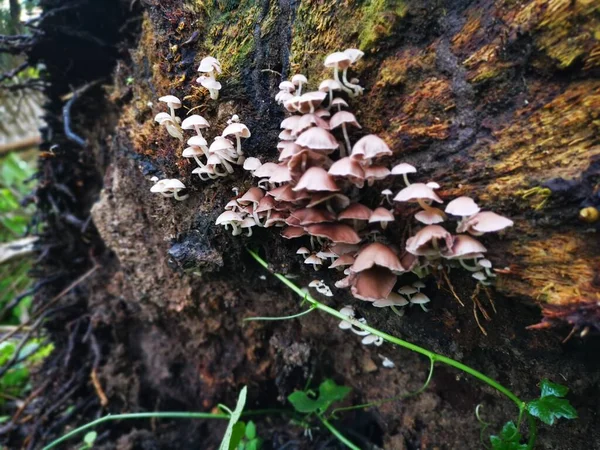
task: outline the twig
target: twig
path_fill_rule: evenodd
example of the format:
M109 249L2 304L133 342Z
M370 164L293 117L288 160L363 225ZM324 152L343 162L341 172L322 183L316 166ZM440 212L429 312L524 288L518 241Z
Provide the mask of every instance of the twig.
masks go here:
M100 80L95 80L95 81L88 83L73 91L71 94L64 97L69 98L63 107L63 115L64 129L66 137L70 140L76 143L82 147L85 147L86 141L74 132L71 127L71 108L78 97L86 92L90 88L100 82Z

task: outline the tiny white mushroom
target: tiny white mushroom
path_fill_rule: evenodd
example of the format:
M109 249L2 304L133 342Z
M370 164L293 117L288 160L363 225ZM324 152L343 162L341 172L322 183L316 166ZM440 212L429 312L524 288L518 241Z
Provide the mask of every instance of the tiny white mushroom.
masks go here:
M410 303L413 304L417 304L426 312L428 311L424 305L430 302L430 299L425 294L421 293L417 293L410 298Z

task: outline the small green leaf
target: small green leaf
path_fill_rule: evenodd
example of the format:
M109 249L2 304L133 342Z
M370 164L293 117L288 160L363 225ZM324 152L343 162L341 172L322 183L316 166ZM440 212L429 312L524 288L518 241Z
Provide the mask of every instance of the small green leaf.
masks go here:
M97 438L97 432L93 431L86 433L83 439L84 442L90 447L91 447L94 445L95 441Z
M245 423L240 421L233 425L231 437L228 450L236 450L240 444L244 436L246 425Z
M571 419L577 418L577 412L569 402L568 400L559 398L552 395L548 395L532 401L527 404L527 409L530 414L538 418L543 422L549 425L553 425L556 419L562 418Z
M256 437L256 426L253 421L249 421L246 425L245 431L245 435L246 439L251 440L255 439Z
M309 398L305 391L296 391L288 396L288 399L296 411L303 413L311 413L317 411L323 404L319 399L315 400Z
M332 379L326 379L319 387L319 399L326 402L331 403L342 400L348 395L351 390L349 387L343 386L338 386Z
M512 421L506 423L501 431L499 436L491 435L490 439L493 450L527 450L527 444L521 444L522 435L518 431L515 425Z
M558 397L562 397L566 396L569 391L569 388L565 386L551 382L547 379L543 379L540 386L541 388L541 397L554 396Z

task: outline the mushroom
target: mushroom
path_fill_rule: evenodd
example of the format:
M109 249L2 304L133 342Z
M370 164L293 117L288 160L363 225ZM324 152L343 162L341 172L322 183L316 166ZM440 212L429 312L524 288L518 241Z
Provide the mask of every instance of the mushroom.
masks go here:
M329 98L328 109L332 107L333 101L333 91L342 90L342 86L338 81L331 79L326 79L321 82L318 89L319 91L328 93Z
M334 52L326 57L324 63L325 67L333 68L334 74L334 80L338 82L343 90L352 96L356 95L354 91L346 86L340 81L339 74L339 70L341 69L345 72L352 62L352 59L346 54L342 52Z
M451 234L439 225L428 225L421 230L414 236L406 240L406 250L410 253L417 256L435 256L439 255L441 250L438 241L442 240L445 245L445 248L452 248L453 238Z
M257 225L257 224L253 217L247 217L243 219L243 220L240 224L241 229L248 229L247 237L248 235L248 237L252 236L252 227Z
M373 212L369 218L369 223L380 223L382 229L385 230L389 222L395 221L394 215L388 210L382 207L377 207Z
M337 106L338 111L342 111L342 107L349 107L348 103L342 98L341 97L337 97L332 100L330 107L335 106Z
M429 207L422 211L417 212L414 217L418 221L427 225L435 224L440 223L444 221L446 217L444 213L440 209Z
M303 175L293 189L293 191L298 191L305 190L313 192L323 191L332 192L340 191L340 189L337 185L332 177L321 167L310 167Z
M318 255L312 254L311 255L307 257L304 261L305 264L312 264L315 271L319 270L319 268L322 264L322 259L317 256Z
M384 197L386 202L390 205L392 205L392 200L391 202L390 196L394 193L389 189L384 189L381 193ZM382 199L381 203L383 203L384 200Z
M187 158L194 158L199 167L204 167L204 164L197 158L202 155L203 157L204 153L202 149L198 147L191 146L185 149L184 149L182 153L182 157Z
M343 69L342 79L343 83L349 88L353 90L355 96L361 94L364 89L359 85L354 83L347 80L347 71L348 67ZM347 55L350 59L352 64L356 63L359 60L364 56L364 52L358 49L349 48L351 49L346 49L343 53Z
M293 85L297 87L297 91L296 95L301 97L302 88L303 84L309 83L308 82L307 77L301 74L297 74L292 77L291 81Z
M471 216L478 213L480 210L479 206L469 197L465 196L461 196L449 202L445 209L445 212L452 215L464 217L467 216Z
M210 99L217 100L219 95L219 92L222 87L221 83L217 81L213 78L204 76L201 76L196 79L196 81L208 90L210 95Z
M361 250L354 263L350 268L350 273L359 273L369 269L375 266L383 267L389 270L396 275L406 272L402 266L398 257L390 248L380 243L376 242L368 245Z
M444 213L441 211L431 207L425 200L434 201L439 203L443 203L440 197L429 187L422 183L414 183L401 190L394 198L394 201L403 202L412 202L416 201L423 209L429 213L425 216L421 215L419 220L424 221L426 220L435 223L434 216L438 215L443 218L445 218Z
M258 158L252 157L248 157L250 158L246 158L243 164L243 169L251 172L252 173L262 166L262 164Z
M368 186L372 186L375 181L385 179L390 175L390 171L387 167L383 166L378 166L372 165L364 168L365 174L365 178L367 181Z
M478 236L488 232L495 232L514 225L513 221L505 217L499 215L493 212L486 211L484 212L480 212L470 217L466 221L462 221L457 228L457 232L461 233L466 231L474 235Z
M354 297L361 300L375 302L373 301L384 300L388 298L397 280L397 276L388 269L376 266L356 274L354 279L351 283L351 292Z
M369 334L362 339L361 342L364 345L370 345L372 344L378 346L380 346L384 343L383 338L380 337L372 334Z
M218 217L215 223L217 225L223 225L226 230L228 225L231 225L233 229L232 235L235 236L241 234L242 230L239 226L243 220L242 216L235 212L231 211L225 211Z
M365 136L355 143L354 147L352 148L351 157L357 159L362 163L364 162L368 165L370 164L370 160L384 156L391 156L392 152L387 145L382 139L375 135L370 134Z
M360 129L361 127L357 121L355 116L351 113L346 111L339 111L332 116L329 124L331 129L334 129L340 126L342 127L343 134L348 151L349 153L352 148L345 124L349 124ZM346 156L345 152L340 147L340 157L344 157Z
M201 129L205 128L209 128L210 126L209 122L203 117L199 115L192 115L184 119L181 125L182 129L187 130L194 129L199 137L203 137Z
M322 128L316 127L312 127L300 134L295 142L298 146L306 147L312 150L321 151L327 153L331 153L339 148L339 144L333 135L328 131Z
M250 131L247 126L241 123L234 122L227 126L223 132L222 131L222 136L225 137L232 135L235 135L237 142L237 153L239 157L243 155L241 148L241 142L240 138L249 138L251 135Z
M410 303L419 305L423 310L423 311L427 312L428 311L426 307L424 305L430 302L430 299L424 294L419 292L410 298Z
M449 259L458 259L461 265L466 269L473 272L480 270L479 266L470 266L465 263L464 259L474 259L480 256L488 250L477 240L467 235L461 234L460 235L454 236L452 246L442 253L442 257Z
M302 247L297 250L296 254L306 257L308 257L305 255L309 255L311 252L310 250L305 247Z
M355 259L354 257L348 254L344 255L342 255L337 258L329 267L331 269L335 268L340 271L343 270L343 267L352 265L354 263Z
M343 157L332 164L328 171L329 174L333 176L342 177L347 179L360 189L364 186L365 172L363 168L356 160L349 157Z
M336 224L325 223L312 225L305 228L306 232L312 237L316 237L319 240L324 238L336 243L358 244L361 240L361 239L353 228L347 225L335 223Z
M415 167L407 163L402 163L397 165L392 168L391 173L393 175L402 175L406 186L408 187L411 184L408 179L407 174L410 173L416 173L417 171Z
M296 87L294 83L290 81L286 80L287 81L283 81L279 84L279 88L281 91L285 91L291 93L295 91L296 89Z
M155 193L159 193L165 197L174 197L176 200L181 201L185 200L188 196L187 194L182 196L179 195L179 192L184 189L186 189L185 185L179 180L175 179L165 179L157 181L152 187L151 192Z
M199 72L205 73L209 76L199 76L196 81L209 90L211 99L216 100L218 99L219 91L221 88L221 84L217 82L215 72L221 74L221 66L218 60L213 57L209 56L202 59L198 71Z
M159 101L167 103L167 105L170 111L170 115L173 121L177 123L178 119L175 115L175 109L178 109L182 107L182 104L180 100L176 97L172 95L167 95L159 98Z

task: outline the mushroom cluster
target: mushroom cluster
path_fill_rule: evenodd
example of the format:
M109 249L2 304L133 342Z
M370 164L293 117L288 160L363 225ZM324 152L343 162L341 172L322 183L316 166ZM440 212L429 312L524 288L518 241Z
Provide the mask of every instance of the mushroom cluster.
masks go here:
M197 133L187 140L188 147L183 150L182 157L187 158L193 158L198 166L192 173L198 174L202 181L227 176L234 172L233 165L243 165L245 160L241 145L241 139L249 138L251 134L247 126L242 123L237 115L233 115L220 136L216 136L210 146L202 131L210 127L209 122L203 117L197 114L191 115L182 121L175 114L175 109L182 108L182 102L176 97L172 95L160 97L159 101L167 103L170 113L162 112L158 113L155 118L159 125L164 126L170 135L182 141L184 140L183 130L189 130ZM206 74L197 80L210 91L211 98L217 99L221 84L216 81L216 74L221 74L221 65L217 59L209 56L203 59L198 70ZM206 162L202 161L201 157L206 157Z
M160 194L164 197L168 198L172 197L179 201L185 200L188 196L188 194L183 195L179 195L180 191L181 191L187 188L180 180L174 179L162 179L160 180L156 177L151 178L155 183L150 190L152 193L156 193Z
M257 186L228 203L217 224L233 226L234 234L241 234L241 225L264 227L283 227L281 234L286 239L309 237L310 245L299 249L298 254L316 270L326 266L343 272L345 277L336 283L336 287L349 289L354 297L372 303L378 307L390 307L400 315L399 307L416 303L423 308L429 300L414 284L410 293L404 285L397 294L393 291L399 275L412 272L422 278L442 265L467 267L485 284L493 274L489 261L483 258L486 248L471 236L500 230L513 224L510 220L491 212L482 212L472 199L461 197L451 202L444 212L431 205L444 202L435 192L440 187L436 182L410 184L409 175L417 172L416 168L404 162L390 169L382 162L393 153L386 143L376 135L367 134L353 143L348 130L361 128L355 116L348 109L348 102L338 94L355 96L363 92L358 84L347 80L347 68L362 56L362 52L350 49L327 56L325 65L334 69L334 78L321 82L318 91L307 90L308 80L304 75L296 75L289 81L282 81L276 99L291 114L281 122L278 162L262 162L255 158L248 158L243 165L257 180ZM403 243L390 233L388 225L401 216L406 222L413 219L405 213L410 209L373 207L363 204L364 189L384 180L389 181L400 175L405 186L394 198L391 189L382 190L382 202L399 206L403 203L415 204L419 209L413 217L424 227ZM455 237L440 224L447 220L447 214L460 217Z

